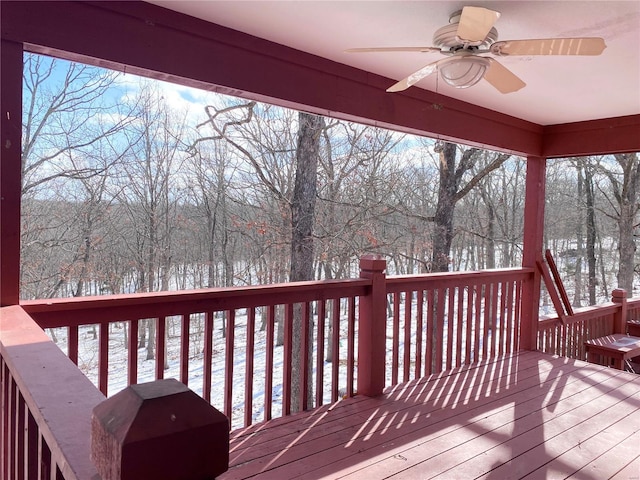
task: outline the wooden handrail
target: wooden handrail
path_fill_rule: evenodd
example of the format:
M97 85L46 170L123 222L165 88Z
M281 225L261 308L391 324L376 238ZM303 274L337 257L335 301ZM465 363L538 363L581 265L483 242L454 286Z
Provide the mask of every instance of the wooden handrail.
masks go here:
M29 474L23 478L35 478L40 468L40 478L59 478L55 473L57 469L65 480L89 480L98 473L90 460L89 442L91 413L93 408L105 398L90 381L49 338L19 305L0 308L0 353L2 368L2 403L3 408L1 433L5 451L1 455L11 478L19 478L20 469ZM18 458L15 449L23 448L22 458Z
M608 302L599 305L577 308L571 317L566 317L566 325L581 323L591 319L613 314L618 310L618 306L612 302ZM545 328L562 324L562 322L558 316L541 316L538 325L539 330L545 329Z
M20 306L36 320L42 328L52 328L94 324L102 322L118 321L195 313L211 310L218 311L291 303L301 303L318 300L336 299L364 294L370 282L364 279L338 280L296 282L266 285L203 289L165 292L158 292L48 299L22 301Z

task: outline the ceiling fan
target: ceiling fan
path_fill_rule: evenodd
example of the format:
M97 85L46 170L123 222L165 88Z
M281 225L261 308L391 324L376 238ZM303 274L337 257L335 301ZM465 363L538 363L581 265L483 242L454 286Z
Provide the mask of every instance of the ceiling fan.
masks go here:
M428 76L438 72L446 83L456 88L467 88L476 84L483 78L500 92L504 94L518 91L526 85L524 81L492 57L483 55L503 56L520 55L530 56L537 55L600 55L606 47L604 39L597 37L535 39L498 41L498 32L493 26L500 16L499 12L480 7L466 6L461 10L450 15L449 24L437 30L433 35L433 47L402 47L356 48L345 50L349 52L439 52L448 57L429 64L388 88L386 92L398 92L406 89Z

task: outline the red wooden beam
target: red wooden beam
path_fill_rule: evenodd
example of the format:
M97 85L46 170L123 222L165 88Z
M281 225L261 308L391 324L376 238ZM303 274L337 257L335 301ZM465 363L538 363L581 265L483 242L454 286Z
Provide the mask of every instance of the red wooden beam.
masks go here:
M418 88L399 94L389 94L384 90L395 81L383 77L143 2L18 2L2 1L2 37L28 45L29 50L114 69L272 103L325 115L481 146L486 145L511 152L540 154L542 126Z
M543 154L546 158L590 155L601 155L611 153L635 152L640 151L640 115L630 115L622 117L548 126L544 127Z
M19 303L20 251L20 213L21 183L22 81L23 50L21 44L2 40L0 47L0 201L0 306L15 305Z
M536 261L541 260L543 242L546 175L546 159L539 157L527 157L527 164L526 185L524 215L523 248L523 268L536 268ZM536 350L537 328L540 292L540 274L536 273L533 278L525 280L524 286L522 290L522 309L520 327L519 350Z

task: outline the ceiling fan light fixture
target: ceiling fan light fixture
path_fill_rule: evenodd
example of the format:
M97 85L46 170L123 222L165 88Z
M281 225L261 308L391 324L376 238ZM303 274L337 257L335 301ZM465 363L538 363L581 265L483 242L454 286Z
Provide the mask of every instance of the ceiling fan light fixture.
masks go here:
M483 57L468 55L457 57L439 67L441 77L446 83L455 88L468 88L478 83L484 76L490 65L490 60Z

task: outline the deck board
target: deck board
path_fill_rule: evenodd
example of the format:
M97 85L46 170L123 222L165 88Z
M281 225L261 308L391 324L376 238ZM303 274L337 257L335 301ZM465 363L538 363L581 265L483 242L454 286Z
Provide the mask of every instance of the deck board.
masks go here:
M255 425L231 433L230 469L220 479L262 478L267 479L359 479L494 478L498 479L521 478L640 478L640 376L579 361L551 356L537 352L523 352L489 360L390 388L378 399L358 396L319 409Z

